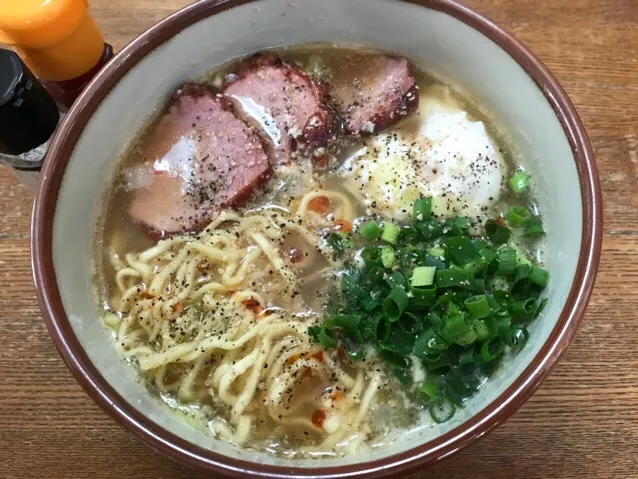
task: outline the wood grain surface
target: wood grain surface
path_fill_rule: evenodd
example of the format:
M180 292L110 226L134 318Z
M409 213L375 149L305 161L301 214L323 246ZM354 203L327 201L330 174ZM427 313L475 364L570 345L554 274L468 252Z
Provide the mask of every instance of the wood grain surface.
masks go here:
M535 395L511 420L461 453L413 477L432 478L638 478L638 192L638 0L464 0L469 5L514 33L548 65L572 98L588 130L596 153L604 193L605 207L604 249L597 284L585 319L572 347L554 372ZM36 301L29 261L29 226L33 193L18 184L9 171L0 167L0 339L0 478L160 478L205 477L157 454L109 418L78 385L59 356L46 331ZM155 22L189 2L185 0L91 0L92 10L107 39L118 49Z

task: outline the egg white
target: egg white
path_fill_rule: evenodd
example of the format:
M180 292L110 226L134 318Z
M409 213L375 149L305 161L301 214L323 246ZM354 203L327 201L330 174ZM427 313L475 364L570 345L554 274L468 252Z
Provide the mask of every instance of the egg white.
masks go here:
M442 216L464 215L480 221L487 215L492 205L500 195L506 168L503 158L481 122L472 120L468 115L443 87L435 87L422 93L419 110L409 119L390 131L374 136L345 162L345 176L352 184L352 189L359 192L370 213L376 213L392 219L403 220L409 218L413 202L421 196L433 196L433 213Z

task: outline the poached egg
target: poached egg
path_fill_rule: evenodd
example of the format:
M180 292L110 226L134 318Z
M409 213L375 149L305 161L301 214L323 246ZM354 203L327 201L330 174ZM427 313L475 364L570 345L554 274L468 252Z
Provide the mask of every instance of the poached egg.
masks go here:
M433 213L438 216L466 215L473 220L482 221L500 195L506 169L503 157L488 134L483 122L473 120L452 96L448 88L434 85L421 93L419 110L394 129L370 138L363 147L348 158L344 165L345 175L351 183L351 188L360 194L370 213L376 213L391 219L404 220L410 218L413 201L422 196L431 196L433 200Z

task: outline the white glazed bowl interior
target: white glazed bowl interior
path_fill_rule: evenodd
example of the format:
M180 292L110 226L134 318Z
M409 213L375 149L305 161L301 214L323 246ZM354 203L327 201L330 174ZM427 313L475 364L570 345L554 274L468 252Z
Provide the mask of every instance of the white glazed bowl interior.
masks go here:
M546 98L521 66L496 44L466 24L446 14L407 3L382 0L265 0L219 13L192 25L156 49L126 74L97 109L84 130L69 161L57 202L53 234L53 264L63 305L75 333L90 359L117 392L141 413L171 432L193 443L231 457L267 464L306 466L330 466L372 461L416 447L461 424L496 399L532 361L556 324L572 284L580 251L582 216L580 187L572 151L560 123ZM451 420L443 425L404 435L395 443L374 453L322 462L276 459L265 453L247 452L218 441L187 425L150 397L136 379L135 371L117 356L99 319L91 288L91 244L105 184L111 176L115 161L147 118L163 106L165 100L183 81L195 78L217 65L261 49L307 42L326 42L368 45L407 56L416 64L454 82L474 95L508 130L521 153L524 164L533 174L548 234L546 256L552 278L547 292L550 301L543 315L533 326L528 346Z

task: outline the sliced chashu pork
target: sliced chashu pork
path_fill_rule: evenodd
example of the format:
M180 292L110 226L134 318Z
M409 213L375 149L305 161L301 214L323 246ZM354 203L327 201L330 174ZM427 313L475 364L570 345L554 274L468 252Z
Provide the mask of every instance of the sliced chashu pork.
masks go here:
M234 100L240 108L245 118L257 125L263 130L270 146L269 152L274 165L289 165L298 152L314 157L319 158L323 155L323 148L329 144L334 134L334 115L327 105L326 87L315 82L305 73L296 66L284 62L276 56L267 53L256 55L239 63L234 74L229 76L229 81L223 86L223 93Z
M383 54L350 54L332 69L330 96L332 101L338 108L343 119L345 132L352 135L370 135L390 126L416 110L418 103L418 89L415 78L411 73L409 64L406 58Z
M215 210L228 206L237 206L244 202L259 185L268 177L270 170L268 158L262 146L260 138L255 129L236 116L233 106L230 101L201 84L185 83L171 99L166 113L161 117L150 135L146 137L141 146L144 163L136 167L136 175L144 179L136 182L129 208L129 213L132 219L157 232L170 234L195 230L205 225Z

